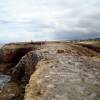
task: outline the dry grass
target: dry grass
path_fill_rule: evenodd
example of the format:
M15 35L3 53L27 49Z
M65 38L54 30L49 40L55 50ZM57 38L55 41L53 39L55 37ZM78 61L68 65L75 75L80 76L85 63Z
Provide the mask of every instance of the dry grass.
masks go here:
M91 45L95 46L100 47L100 41L99 40L97 41L83 41L78 43L85 44Z
M94 61L96 61L100 62L100 55L92 57Z

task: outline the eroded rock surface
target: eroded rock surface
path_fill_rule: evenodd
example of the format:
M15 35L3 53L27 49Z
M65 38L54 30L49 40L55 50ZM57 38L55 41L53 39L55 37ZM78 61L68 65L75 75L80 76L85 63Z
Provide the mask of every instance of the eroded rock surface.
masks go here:
M34 43L28 44L30 43L18 45L20 44L16 44L5 45L0 52L0 57L1 57L0 61L1 65L2 65L0 70L3 71L10 72L11 77L11 81L5 86L0 94L0 100L22 100L24 92L25 92L24 100L100 100L100 71L100 62L92 58L98 55L93 51L76 44L70 43L60 42L56 43L50 42L48 43L36 43L35 52L34 49ZM25 91L24 90L26 83L27 85ZM11 71L7 71L7 69L11 69ZM13 65L13 61L14 63L16 65Z
M31 47L26 47L12 48L8 47L4 47L0 49L0 62L3 63L16 62L18 62L22 56L23 56L28 52L34 49Z
M39 61L39 57L37 55L33 50L32 52L30 52L24 56L22 58L17 65L13 68L12 75L12 80L13 80L17 81L15 80L20 81L27 83L30 78L31 74L37 69L35 67L38 61Z
M86 55L92 55L89 51L84 49L81 52L81 47L68 45L63 45L56 46L58 45L53 46L53 44L51 47L49 46L43 50L39 51L41 52L36 55L38 55L42 58L38 63L36 67L37 69L32 75L30 79L29 83L26 87L25 93L24 100L100 100L100 62L94 61L91 57ZM63 48L64 52L58 53L58 50L62 50ZM78 49L75 48L80 48L80 50Z
M6 84L2 91L1 93L0 91L0 100L22 100L23 97L21 88L20 87L17 83L12 82L8 82L10 83Z
M21 58L22 57L27 53L30 51L34 50L34 46L33 45L29 45L17 44L19 45L13 44L7 44L3 46L0 50L0 72L3 73L10 74L11 70L11 68L15 66L19 61Z
M14 77L14 75L19 77L22 78L22 76L25 70L24 68L26 67L21 68L21 69L19 68L20 70L17 70L17 72L16 73L11 72L14 71L13 69L15 69L16 65L22 57L30 51L31 51L35 49L34 45L30 43L18 43L19 44L11 43L11 44L7 44L3 46L3 47L0 49L0 74L2 75L2 74L5 74L5 75L10 75L11 78L11 80L9 80L9 82L8 82L8 78L6 80L5 77L0 78L0 82L1 82L1 89L0 89L0 100L22 100L23 97L23 94L24 94L24 88L25 88L24 81L22 85L21 82L20 82L21 80L18 80L17 77ZM14 80L16 80L16 82L12 80L12 77L16 78ZM26 81L26 79L28 80L25 75L23 79L25 78L25 81ZM23 71L21 74L20 70ZM26 62L24 60L22 62ZM21 69L24 69L24 70L21 70ZM31 62L31 61L30 61ZM20 65L21 66L21 65ZM23 65L24 66L24 65ZM28 72L28 71L27 71ZM13 74L12 74L13 73ZM26 74L25 74L26 75ZM20 76L21 76L21 77Z

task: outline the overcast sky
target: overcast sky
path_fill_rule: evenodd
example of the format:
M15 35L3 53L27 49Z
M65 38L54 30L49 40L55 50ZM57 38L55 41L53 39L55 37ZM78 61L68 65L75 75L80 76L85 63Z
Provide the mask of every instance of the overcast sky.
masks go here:
M44 40L53 40L72 39L89 38L100 37L100 0L0 0L0 42L10 42L17 41Z

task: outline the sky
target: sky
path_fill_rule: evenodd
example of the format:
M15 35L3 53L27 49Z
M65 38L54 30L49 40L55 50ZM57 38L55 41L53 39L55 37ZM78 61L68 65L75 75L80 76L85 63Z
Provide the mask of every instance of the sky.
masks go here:
M0 0L0 42L14 42L25 41L29 41L34 40L32 41L49 40L61 40L78 39L97 38L99 37L100 39L100 0Z

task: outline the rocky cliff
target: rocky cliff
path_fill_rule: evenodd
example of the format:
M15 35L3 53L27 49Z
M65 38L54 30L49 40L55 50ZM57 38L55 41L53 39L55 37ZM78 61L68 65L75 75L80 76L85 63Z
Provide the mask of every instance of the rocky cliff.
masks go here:
M29 44L24 45L26 44L7 44L3 46L0 50L0 72L5 72L5 73L10 71L12 67L13 67L18 63L21 58L22 57L27 53L30 51L34 50L35 49L34 45L29 45L31 44L27 45Z
M4 86L2 90L0 88L0 100L22 100L23 97L25 84L28 82L30 74L31 73L33 72L34 68L33 69L30 67L34 66L32 65L34 63L30 58L31 58L31 55L29 55L28 58L26 54L31 51L33 51L38 48L40 47L39 42L38 44L30 43L9 43L11 44L7 44L3 46L0 50L0 74L10 75L11 79L8 83L8 84ZM29 67L25 67L26 64L26 66L30 66L29 68L31 68L30 73L28 68ZM26 70L28 74L26 74ZM27 65L26 63L27 60ZM24 69L25 68L26 68L28 69ZM29 60L30 62L28 62ZM31 62L33 63L31 64ZM23 75L24 77L22 77ZM8 80L7 78L6 80ZM25 64L24 63L25 61ZM25 73L25 76L24 75Z

